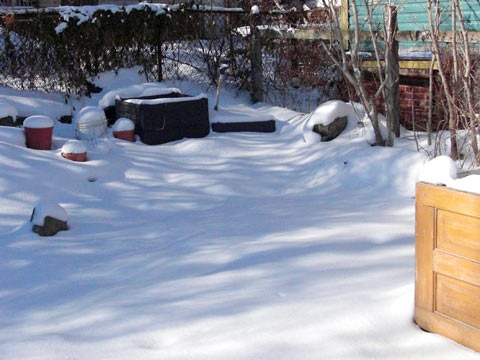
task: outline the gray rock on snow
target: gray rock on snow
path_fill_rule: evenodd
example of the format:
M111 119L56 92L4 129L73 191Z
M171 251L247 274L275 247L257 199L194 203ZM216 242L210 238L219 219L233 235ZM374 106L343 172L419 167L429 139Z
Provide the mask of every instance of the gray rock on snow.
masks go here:
M15 121L12 116L8 116L6 117L0 118L0 126L8 126L12 127L16 126Z
M56 234L60 231L63 231L68 229L66 221L62 221L49 216L46 216L44 220L44 226L35 225L34 224L32 229L33 231L41 236L52 236Z
M321 135L322 136L321 141L323 142L330 141L336 138L346 128L348 121L348 116L343 116L345 117L340 117L335 119L331 124L327 125L318 124L313 127L313 131Z

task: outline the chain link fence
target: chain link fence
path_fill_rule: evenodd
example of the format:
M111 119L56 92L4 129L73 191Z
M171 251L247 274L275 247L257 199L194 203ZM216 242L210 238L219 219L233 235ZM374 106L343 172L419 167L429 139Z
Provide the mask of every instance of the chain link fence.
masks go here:
M89 92L88 80L105 71L116 70L140 65L147 81L178 79L197 81L207 87L216 86L221 65L227 68L227 82L238 89L252 92L252 32L257 26L279 30L297 28L305 25L316 26L325 21L321 13L303 12L276 12L262 13L259 22L254 24L249 13L237 10L208 11L190 8L183 8L159 12L147 6L142 9L111 11L98 9L87 21L79 21L77 16L66 20L56 12L36 11L29 14L3 14L0 30L0 81L2 85L22 89L34 89L80 94ZM345 97L339 89L342 79L323 50L320 40L303 40L276 38L261 36L263 91L264 101L271 104L308 112L325 100Z

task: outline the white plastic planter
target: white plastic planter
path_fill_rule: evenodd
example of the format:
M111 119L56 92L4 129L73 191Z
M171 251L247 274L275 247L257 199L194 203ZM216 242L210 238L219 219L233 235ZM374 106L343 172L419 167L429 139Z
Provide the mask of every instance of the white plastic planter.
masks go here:
M89 106L90 107L85 107L77 114L76 119L76 134L78 139L83 140L91 141L96 139L104 134L107 126L107 120L105 114L103 110L97 107Z

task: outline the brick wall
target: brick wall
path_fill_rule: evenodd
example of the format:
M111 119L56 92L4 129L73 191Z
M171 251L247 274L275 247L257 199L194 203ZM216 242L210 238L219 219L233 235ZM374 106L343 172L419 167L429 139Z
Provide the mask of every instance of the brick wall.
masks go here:
M411 85L399 85L400 99L400 112L402 125L408 129L413 129L413 124L415 124L415 130L426 130L426 126L428 119L429 93L428 87L415 86Z
M429 93L428 74L428 70L420 70L402 69L399 89L400 95L400 117L401 125L408 129L412 130L415 123L415 129L421 131L426 130L426 126L428 119ZM372 76L367 76L365 82L365 87L369 95L374 95L378 88L378 82L374 80ZM385 115L385 108L382 95L376 101L377 112ZM432 117L433 129L437 127L440 117L435 115ZM434 110L434 114L438 113Z

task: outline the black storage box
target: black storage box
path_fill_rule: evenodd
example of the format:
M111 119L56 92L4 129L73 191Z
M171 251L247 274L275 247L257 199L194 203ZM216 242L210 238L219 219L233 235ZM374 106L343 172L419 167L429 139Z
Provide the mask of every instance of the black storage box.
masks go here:
M226 123L218 122L212 123L212 131L222 133L229 132L259 132L270 133L276 131L276 124L275 120L265 120L267 121L243 122L234 122Z
M208 108L208 99L202 95L194 97L187 95L176 93L163 95L116 99L116 118L125 117L131 119L135 124L135 131L144 143L150 145L157 145L184 138L199 138L207 136L210 131L210 126Z

